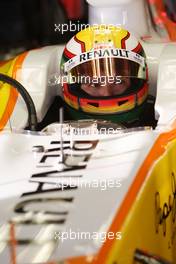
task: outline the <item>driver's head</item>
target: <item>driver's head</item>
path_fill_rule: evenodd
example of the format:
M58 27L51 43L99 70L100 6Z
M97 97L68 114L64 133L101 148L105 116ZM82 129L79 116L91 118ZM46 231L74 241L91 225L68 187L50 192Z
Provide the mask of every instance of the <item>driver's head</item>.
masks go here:
M129 88L130 84L130 80L128 77L124 77L124 78L119 79L119 82L109 83L109 81L106 81L106 82L102 84L101 80L99 83L89 83L81 84L81 89L87 93L88 94L94 97L103 97L120 95L122 94Z
M96 27L90 27L78 33L70 40L66 46L62 57L61 68L62 72L67 76L67 80L63 85L63 90L64 100L73 112L78 111L86 116L96 117L110 119L112 115L119 121L123 121L126 115L130 116L130 119L135 119L139 109L142 108L147 96L148 91L147 78L147 69L144 50L138 40L127 31L121 28L110 26L101 25ZM134 114L129 115L129 111Z
M101 59L91 62L91 63L95 64L92 66L96 69L103 69L98 73L97 71L93 73L93 75L89 80L89 82L82 82L81 85L81 89L85 91L88 94L94 97L99 97L114 96L123 94L130 86L130 78L127 76L130 76L130 70L129 65L127 60L119 60L115 62L115 58L107 58L105 59ZM124 76L120 76L116 75L115 70L117 66L123 72ZM108 71L108 67L111 68L111 73L109 72ZM118 61L118 66L117 64Z

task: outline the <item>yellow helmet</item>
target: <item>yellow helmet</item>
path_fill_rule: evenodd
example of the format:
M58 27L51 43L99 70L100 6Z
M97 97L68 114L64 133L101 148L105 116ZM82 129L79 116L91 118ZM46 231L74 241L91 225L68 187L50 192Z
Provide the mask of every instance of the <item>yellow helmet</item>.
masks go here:
M67 44L64 50L61 63L61 70L65 77L63 85L63 96L66 103L73 111L78 111L92 117L110 119L119 121L136 119L146 100L148 92L147 73L146 56L141 44L137 39L126 30L118 27L112 26L99 25L86 28L75 35Z

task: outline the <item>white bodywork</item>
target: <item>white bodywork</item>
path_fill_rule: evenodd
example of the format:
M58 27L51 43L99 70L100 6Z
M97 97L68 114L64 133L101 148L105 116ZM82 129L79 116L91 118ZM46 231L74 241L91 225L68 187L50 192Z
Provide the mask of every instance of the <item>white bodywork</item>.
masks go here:
M70 142L63 144L68 148L64 151L67 156L66 163L80 166L84 164L85 168L66 172L62 172L62 167L59 163L59 151L48 152L49 149L60 147L60 143L52 144L51 142L60 140L58 128L56 133L51 135L12 134L6 133L2 134L0 138L0 165L3 172L0 188L0 204L1 210L0 231L2 235L0 239L0 262L4 263L10 257L8 253L9 221L13 221L15 223L16 240L19 244L23 239L30 240L27 244L16 247L17 257L17 263L24 263L24 258L28 260L28 263L43 263L49 260L55 259L60 260L70 257L78 256L86 254L95 254L102 244L104 232L108 232L109 227L112 221L113 217L124 198L127 191L132 183L139 168L159 134L154 131L141 131L124 134L100 137L94 136L85 136L81 139L92 141L99 139L96 148L92 150L82 150L88 146L82 141L82 143L75 143L76 139L81 140L80 136L74 136L72 145L77 146L81 150L75 150L70 147ZM62 242L58 241L57 236L59 232L70 232L70 231L78 233L85 232L92 234L96 231L100 235L99 239L66 239ZM66 185L77 185L78 189L59 191L59 184ZM33 153L32 150L35 145L42 145L46 151L42 153ZM54 201L52 203L46 200L50 198L56 199L67 198L72 198L72 202L60 201ZM17 208L21 202L25 203L23 208L27 213L15 212L15 208ZM40 182L44 184L42 193L38 193L28 194L31 192L36 192ZM47 218L51 221L65 219L64 223L47 224ZM41 176L36 174L49 172L56 171L56 172ZM53 213L67 211L66 215L58 215ZM85 162L84 159L85 155L90 155L89 161ZM32 224L23 224L26 220L36 222ZM65 135L63 140L70 141L70 136ZM49 155L45 161L41 161L44 155ZM29 228L33 231L29 232Z
M63 49L62 45L56 46L50 46L37 49L30 51L24 61L22 67L17 72L17 79L26 89L32 98L34 102L37 112L38 122L41 122L52 103L55 97L59 92L60 87L57 83L57 79L59 75L60 71L60 59L62 55ZM7 123L6 129L9 129L10 125L14 128L24 128L27 124L28 118L27 109L24 101L20 95L17 102L17 103L13 112L10 120L11 124ZM52 78L52 83L50 82ZM55 85L53 84L55 80Z
M166 45L165 49L163 50L162 55L160 58L159 69L158 73L157 94L155 107L156 111L159 115L158 126L166 126L170 125L175 121L176 117L176 111L175 113L176 105L176 51L176 43Z
M43 119L56 94L62 96L61 85L59 82L59 63L63 49L63 46L50 46L42 49L31 51L24 62L22 70L20 68L17 78L25 87L31 96L36 107L38 119L39 123ZM155 96L157 93L156 106L156 117L160 116L158 124L163 125L173 121L175 114L175 99L174 99L176 83L175 75L176 59L175 53L176 47L176 43L162 42L153 42L146 40L141 42L147 55L147 62L149 73L149 93ZM23 100L20 96L10 120L12 128L24 128L27 124L27 110ZM6 127L8 130L10 126L9 122ZM168 112L164 110L168 108Z
M65 153L69 161L78 165L86 165L86 169L62 173L62 177L69 177L72 183L78 183L76 176L81 175L83 182L90 182L104 180L121 180L121 188L113 187L102 191L100 185L96 188L79 187L73 190L58 192L58 190L52 191L61 182L66 182L66 178L58 178L58 173L36 177L31 176L35 174L47 172L51 170L62 171L62 167L59 163L60 151L47 152L54 147L60 148L60 142L52 146L51 141L60 141L60 136L56 125L56 132L50 135L44 134L26 134L18 132L10 133L3 132L0 136L0 162L1 174L0 197L1 216L0 223L0 264L10 259L7 244L9 237L9 228L8 221L20 222L16 228L16 240L28 239L33 240L17 249L17 263L23 263L24 257L31 263L41 263L51 259L63 259L69 257L96 253L101 245L100 241L86 240L66 240L58 246L58 241L54 239L55 233L65 231L70 229L76 232L106 232L111 224L114 215L118 209L143 161L159 135L161 129L166 131L176 118L176 44L145 40L142 44L146 52L149 72L150 93L156 95L156 114L159 118L157 130L139 131L101 138L88 137L87 140L99 140L96 148L90 151L84 150L74 151L70 144L70 138L64 134L64 140L67 140ZM48 89L48 81L50 77L58 73L62 47L54 46L32 51L25 61L24 68L20 74L20 80L31 95L36 106L39 120L42 120L51 99L60 90L59 85ZM90 23L123 23L130 30L137 31L140 36L145 36L148 32L148 28L145 10L144 1L140 0L128 1L108 1L108 8L105 1L90 0ZM56 218L52 213L46 214L45 210L56 211L57 204L57 210L68 211L66 215L59 215L58 219L65 218L64 224L46 224L46 218L52 220ZM26 125L27 119L22 119L26 113L20 105L20 117L14 113L12 120L17 128ZM21 201L31 200L31 204L26 207L28 211L22 214L13 212L15 208ZM44 199L54 198L73 198L73 202L61 202L60 208L56 202L51 205ZM51 191L21 197L23 193L36 192L39 182L44 182L43 190ZM40 144L45 149L45 153L32 153L32 147ZM41 162L42 157L47 154L57 155L49 158L45 162ZM35 226L20 223L25 220L30 220L36 222ZM82 158L90 153L89 161L85 162ZM43 199L34 204L32 204L34 198ZM81 136L76 140L83 140ZM74 154L80 158L73 158ZM34 244L34 240L39 244Z
M89 22L91 25L94 24L111 24L121 26L129 31L141 36L144 36L148 34L149 28L146 12L146 4L144 0L123 0L117 1L113 0L109 1L86 0L89 4Z

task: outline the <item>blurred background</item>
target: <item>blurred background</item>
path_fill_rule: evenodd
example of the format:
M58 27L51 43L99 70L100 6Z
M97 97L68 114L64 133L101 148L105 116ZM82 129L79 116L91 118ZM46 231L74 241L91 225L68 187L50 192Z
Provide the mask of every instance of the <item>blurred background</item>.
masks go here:
M88 8L85 0L23 0L0 0L0 9L1 13L0 20L0 60L8 59L21 52L25 50L36 48L47 45L66 43L76 32L66 32L63 34L56 26L63 24L72 22L77 24L86 23L88 22Z
M0 60L5 60L15 56L15 55L27 50L47 45L66 43L78 30L70 32L70 31L63 33L57 29L55 25L59 25L68 24L72 22L79 25L88 23L88 6L85 0L15 0L0 0L0 9L1 13L0 20ZM169 18L176 23L176 0L161 0L164 4Z

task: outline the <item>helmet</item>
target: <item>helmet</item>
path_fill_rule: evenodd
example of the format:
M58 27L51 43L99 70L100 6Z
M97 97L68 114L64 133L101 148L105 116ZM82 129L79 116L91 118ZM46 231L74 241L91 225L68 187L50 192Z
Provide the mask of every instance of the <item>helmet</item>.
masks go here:
M138 40L125 29L113 26L100 25L86 28L75 35L67 44L62 55L61 66L61 70L64 82L62 86L64 101L69 108L73 117L77 119L82 118L106 119L115 122L130 122L139 118L147 98L148 90L147 71L146 58L144 50Z

